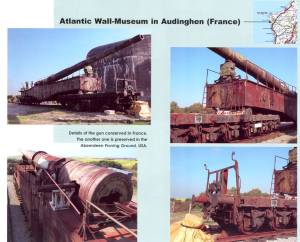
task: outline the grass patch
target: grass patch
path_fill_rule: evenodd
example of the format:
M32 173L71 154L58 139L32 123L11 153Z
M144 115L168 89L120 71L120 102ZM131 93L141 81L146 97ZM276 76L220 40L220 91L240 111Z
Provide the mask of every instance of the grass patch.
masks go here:
M11 124L26 124L31 122L32 121L40 120L39 115L37 114L32 114L30 115L15 115L17 116L12 115L8 115L8 123Z
M83 162L95 164L95 165L110 166L115 167L116 164L120 166L120 169L130 170L133 171L137 170L137 160L133 159L116 159L102 158L104 159L90 157L84 158L80 158L76 157L75 159Z
M137 160L133 159L121 159L99 158L87 157L83 158L77 157L73 159L83 162L93 164L106 167L112 167L117 168L123 170L130 171L132 174L132 182L133 186L134 194L136 194L137 186Z
M151 125L151 121L137 120L132 123L135 125Z
M14 115L9 115L7 116L8 124L20 124L20 121L18 117Z

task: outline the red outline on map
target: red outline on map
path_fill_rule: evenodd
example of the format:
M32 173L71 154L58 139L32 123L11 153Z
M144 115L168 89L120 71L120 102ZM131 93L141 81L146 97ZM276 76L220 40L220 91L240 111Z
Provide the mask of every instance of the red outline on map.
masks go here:
M287 12L292 6L293 2L295 3L293 4L297 4L294 2L296 1L291 1L289 6L286 8L285 9L283 12L279 13L280 14L276 17L271 26L271 28L275 36L274 43L276 43L277 37L276 33L273 28L273 26L276 22L279 17ZM297 24L296 24L293 26L292 35L290 39L285 41L285 43L289 43L294 36L295 35L295 31Z

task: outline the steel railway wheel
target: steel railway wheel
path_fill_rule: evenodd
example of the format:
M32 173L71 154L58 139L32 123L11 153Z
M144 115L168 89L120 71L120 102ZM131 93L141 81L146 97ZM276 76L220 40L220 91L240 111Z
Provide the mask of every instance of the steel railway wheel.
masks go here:
M249 138L251 135L251 130L250 123L245 123L243 127L242 128L242 134L244 138Z
M296 216L296 212L294 211L276 211L275 214L276 214L274 222L276 230L277 229L285 229L291 227L296 223L295 221Z
M228 124L222 124L220 127L221 132L222 136L221 140L222 138L222 142L223 141L226 143L230 142L232 139L230 128Z
M181 128L170 128L172 129L171 134L171 143L188 143L188 133L189 131L186 127L185 129Z
M252 233L251 218L251 211L248 211L246 212L243 211L239 213L239 222L238 229L241 233L246 234L250 234Z

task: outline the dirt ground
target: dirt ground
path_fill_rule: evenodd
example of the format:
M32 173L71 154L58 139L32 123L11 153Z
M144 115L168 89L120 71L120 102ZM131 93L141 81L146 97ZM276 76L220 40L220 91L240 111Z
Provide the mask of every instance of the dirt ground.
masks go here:
M187 211L173 212L171 212L170 217L170 223L173 224L171 223L182 221L187 213L188 213L188 209ZM202 214L201 210L199 208L198 210L194 209L191 212L191 214L193 214L197 216L201 216Z
M8 103L7 109L8 115L7 114L8 124L101 124L150 124L150 122L148 121L139 120L131 116L127 115L123 113L117 113L113 115L107 115L103 113L99 112L76 112L65 110L61 106L57 105L42 105L38 106L30 105L21 105L13 103Z
M171 223L182 221L187 213L189 213L188 209L185 211L175 212L171 212L170 217L170 223L173 224ZM203 215L201 208L197 207L196 207L191 210L191 214L195 215L199 217L202 217ZM204 220L204 223L208 225L215 224L216 226L216 223L211 220Z
M178 212L172 213L174 212L171 212L170 217L170 224L172 224L183 220L185 216L188 212L188 210L186 211ZM285 238L277 238L265 240L261 239L257 240L252 240L250 241L257 242L275 242L273 241L280 242L296 242L298 238L294 237L287 237ZM191 214L193 214L197 216L202 216L202 212L200 208L194 208L193 210L192 208ZM211 220L204 220L204 224L207 225L211 225L218 226L216 225L218 224ZM221 234L216 233L212 235L215 238L219 236Z
M297 143L297 131L295 130L290 130L285 132L280 136L275 138L269 139L263 142L264 143Z

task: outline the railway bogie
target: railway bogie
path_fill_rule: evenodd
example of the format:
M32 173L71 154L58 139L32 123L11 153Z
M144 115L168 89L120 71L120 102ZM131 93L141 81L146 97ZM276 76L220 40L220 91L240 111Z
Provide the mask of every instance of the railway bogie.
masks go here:
M208 83L208 73L212 70L207 70L207 78L205 82L203 101L203 109L202 113L171 113L171 142L176 143L181 143L230 142L235 139L241 139L248 138L252 136L270 133L278 129L281 122L285 121L297 123L297 94L294 87L290 86L270 73L254 64L238 54L227 48L208 48L225 58L225 63L221 65L220 72L214 72L220 74L219 79L215 80L212 84ZM246 72L246 78L242 78L235 73L236 66ZM248 78L248 74L252 75L257 81L256 83Z
M20 89L21 94L19 98L19 103L21 104L38 105L44 102L54 102L62 105L63 107L77 111L97 111L105 109L114 109L120 111L128 110L132 103L143 96L143 92L138 91L136 80L125 77L115 76L107 83L105 77L99 77L97 72L94 71L91 65L103 59L144 39L144 36L138 35L130 39L114 43L105 48L101 51L70 67L62 70L44 79L31 84L30 87L27 81L26 86ZM80 70L84 68L84 74L71 77L68 77L75 72Z
M235 140L235 139L246 138L271 132L277 129L280 125L280 117L277 115L255 115L247 114L247 111L240 112L228 112L231 114L193 114L171 114L171 143L195 143L218 142L229 142Z
M295 193L297 184L296 178L297 174L292 172L284 179L281 178L287 173L278 173L274 168L273 179L279 182L274 186L277 187L270 195L264 195L258 196L244 195L240 193L240 182L238 161L232 158L234 162L234 165L213 171L208 170L208 178L205 193L192 197L192 206L199 204L203 206L204 216L212 218L224 230L230 233L235 232L245 234L249 234L260 231L267 231L289 229L297 228L297 194ZM229 174L229 170L234 170L235 174L236 191L232 194L229 194L227 188ZM290 160L288 165L284 167L284 171L296 170L296 164L292 165ZM287 191L287 187L292 188L290 191ZM275 157L275 165L276 163L276 155ZM279 180L277 176L281 176Z

